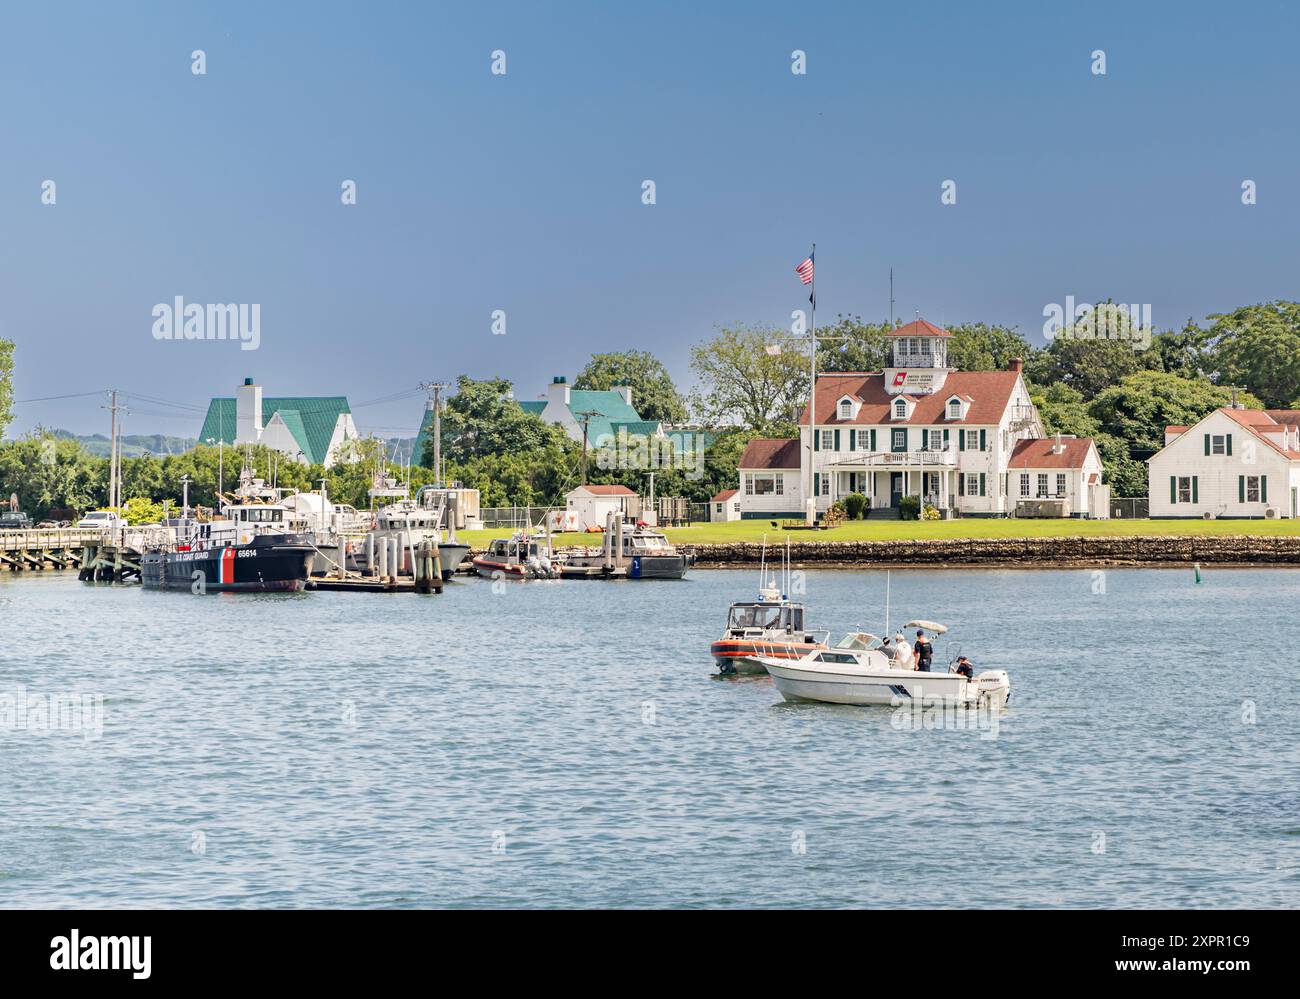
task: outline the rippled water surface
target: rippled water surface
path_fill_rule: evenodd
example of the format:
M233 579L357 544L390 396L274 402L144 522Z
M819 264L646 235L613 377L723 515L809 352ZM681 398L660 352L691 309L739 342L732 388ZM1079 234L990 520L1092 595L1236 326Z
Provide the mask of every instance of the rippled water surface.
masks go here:
M784 704L767 679L718 680L707 653L731 600L753 598L755 572L697 571L682 582L493 584L459 579L440 597L335 594L194 596L79 583L70 573L0 577L0 904L12 906L1292 906L1300 903L1300 573L1286 570L1209 571L1198 586L1189 571L895 571L891 577L895 624L915 615L944 621L977 666L1009 669L1014 694L994 740L970 730L900 730L890 709ZM825 570L806 574L811 623L838 631L882 624L884 573ZM86 693L104 696L102 738L19 722L14 700Z

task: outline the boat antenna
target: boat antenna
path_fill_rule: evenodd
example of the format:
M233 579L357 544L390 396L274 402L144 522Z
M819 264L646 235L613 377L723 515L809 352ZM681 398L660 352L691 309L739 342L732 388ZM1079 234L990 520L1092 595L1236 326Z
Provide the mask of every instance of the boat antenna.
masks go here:
M890 601L890 593L891 573L889 569L886 570L886 592L885 611L884 634L887 639L889 635Z
M767 584L765 560L766 560L766 532L762 536L762 543L760 565L760 577L759 596L761 601Z
M784 599L789 600L790 585L790 537L787 533L786 543L785 560L785 579L783 589L783 593Z

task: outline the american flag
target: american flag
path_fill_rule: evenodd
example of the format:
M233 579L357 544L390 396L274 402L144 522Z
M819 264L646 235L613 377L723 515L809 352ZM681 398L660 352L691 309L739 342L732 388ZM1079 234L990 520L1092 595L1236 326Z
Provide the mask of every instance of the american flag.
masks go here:
M814 278L814 255L810 254L802 263L795 268L796 273L798 274L803 284L807 285L813 282Z

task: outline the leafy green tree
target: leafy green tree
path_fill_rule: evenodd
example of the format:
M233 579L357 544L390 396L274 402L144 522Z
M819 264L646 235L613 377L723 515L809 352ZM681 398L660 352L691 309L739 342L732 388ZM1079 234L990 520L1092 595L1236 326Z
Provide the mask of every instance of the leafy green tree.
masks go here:
M949 366L965 371L1006 370L1013 359L1029 360L1037 352L1018 331L999 325L990 326L983 323L953 325L948 328L952 335L947 346L947 358Z
M1300 397L1300 302L1277 301L1272 303L1247 306L1228 314L1212 315L1213 325L1210 332L1215 337L1222 381L1243 384L1269 407L1287 407Z
M475 458L536 452L550 445L557 446L568 437L559 426L544 422L537 415L525 412L510 395L510 381L502 379L475 380L463 375L458 378L458 393L449 399L441 420L442 452L446 461L465 466ZM426 441L422 464L433 467L433 443L431 435Z
M1145 458L1164 446L1164 433L1166 425L1191 425L1216 408L1229 404L1232 398L1227 390L1200 379L1189 379L1161 372L1147 371L1128 376L1118 384L1101 392L1088 406L1088 412L1102 431L1126 441L1134 457ZM1260 408L1259 400L1244 393L1238 393L1238 400L1249 408Z
M868 372L881 371L889 362L889 323L869 324L863 323L860 317L840 315L832 326L819 328L817 336L829 338L818 343L818 370L829 372Z
M1062 383L1076 390L1088 401L1105 389L1118 384L1125 378L1158 363L1159 359L1148 351L1135 350L1133 344L1122 340L1108 339L1073 339L1057 336L1047 349L1035 352L1026 362L1025 373L1030 380L1040 385Z
M1063 433L1081 437L1094 437L1102 431L1097 421L1091 415L1081 393L1068 385L1060 382L1043 387L1031 385L1031 397L1037 409L1047 434Z
M1214 337L1211 331L1200 327L1190 317L1181 331L1167 331L1153 335L1151 351L1159 360L1158 369L1187 378L1213 378L1218 369L1217 353L1214 347Z
M137 496L125 501L122 512L128 524L134 525L158 523L163 519L164 513L163 506L143 497Z
M622 352L595 354L575 379L573 388L581 390L606 390L619 386L631 386L633 406L644 420L676 424L685 423L688 418L687 405L664 365L649 352L631 350Z
M691 366L701 385L692 395L692 407L707 425L742 424L760 430L793 418L796 408L806 402L809 382L808 360L795 345L784 342L785 334L772 327L720 326L718 336L691 349Z
M2 437L12 420L12 405L13 401L12 382L14 342L0 338L0 437Z
M67 509L82 511L103 503L106 495L107 461L90 457L76 441L58 439L42 429L16 440L0 443L0 495L6 498L11 494L18 494L20 508L37 520L42 519L50 510Z

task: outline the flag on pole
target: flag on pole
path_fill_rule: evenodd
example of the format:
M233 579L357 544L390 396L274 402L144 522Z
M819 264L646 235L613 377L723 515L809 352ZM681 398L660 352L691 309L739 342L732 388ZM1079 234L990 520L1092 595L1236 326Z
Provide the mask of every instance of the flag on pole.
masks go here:
M813 282L814 278L814 255L810 254L804 261L795 268L796 273L798 274L803 284L807 285Z

